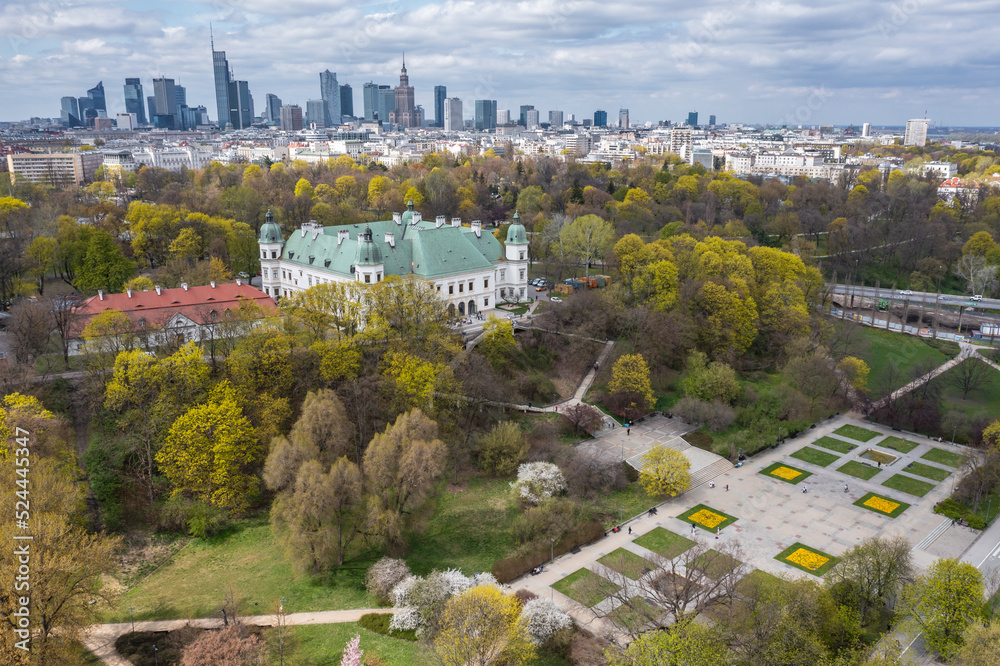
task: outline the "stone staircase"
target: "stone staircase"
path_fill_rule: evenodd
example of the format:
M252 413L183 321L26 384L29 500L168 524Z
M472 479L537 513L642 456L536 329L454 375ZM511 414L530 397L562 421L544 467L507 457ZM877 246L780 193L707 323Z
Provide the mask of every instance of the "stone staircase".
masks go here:
M691 481L689 489L693 489L733 469L733 464L726 459L721 458L708 466L701 469L691 475Z
M952 518L946 518L938 525L922 540L913 547L913 550L925 550L931 546L935 540L943 534L952 523Z

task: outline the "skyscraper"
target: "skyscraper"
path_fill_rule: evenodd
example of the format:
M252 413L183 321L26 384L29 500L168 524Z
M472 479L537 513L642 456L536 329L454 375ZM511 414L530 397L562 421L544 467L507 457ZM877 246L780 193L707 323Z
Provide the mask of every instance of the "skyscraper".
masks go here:
M521 105L520 110L519 120L519 124L527 128L527 112L534 109L534 105Z
M342 121L344 117L354 117L353 96L353 90L350 84L342 84L340 87L341 109Z
M326 121L330 116L325 99L319 99L317 100L311 100L307 101L305 121L305 125L311 127L314 123L317 129L327 128Z
M629 121L629 110L625 108L621 108L619 114L619 129L629 129L630 126Z
M87 95L91 102L91 108L100 111L107 112L105 92L102 80L93 88L87 91Z
M275 95L270 93L266 95L265 118L268 122L280 123L281 119L280 111L282 104L282 100Z
M124 88L124 96L126 112L135 114L139 125L147 125L146 115L143 102L144 97L140 78L126 78Z
M342 121L340 94L340 87L335 73L331 72L327 69L319 74L320 80L320 90L322 100L326 102L326 116L324 127L332 127L339 126Z
M230 121L234 129L245 129L251 126L253 118L253 104L247 81L238 81L234 80L229 83Z
M416 117L415 111L414 94L414 88L410 86L407 71L405 65L405 53L404 55L400 75L399 85L395 89L395 112L390 114L390 122L400 125L404 128L419 127L419 122Z
M603 110L596 110L594 113L593 125L596 127L607 127L607 112Z
M378 118L385 124L393 123L396 109L396 95L394 90L388 85L379 85L378 89L379 95L379 114Z
M152 122L155 127L166 129L177 129L179 125L177 98L174 79L165 78L153 78L155 105L155 115Z
M363 85L363 116L365 120L375 120L379 112L379 106L380 102L379 95L379 86L372 82L368 82Z
M81 123L78 98L71 96L65 96L61 98L61 124L68 127L78 127Z
M558 129L562 127L563 123L563 112L559 110L550 110L548 119L549 125L551 129Z
M497 109L497 125L506 125L510 124L510 109Z
M497 100L475 100L475 129L488 131L495 130L497 123Z
M540 122L540 112L536 109L532 108L525 111L525 127L528 129L535 129L539 128Z
M216 97L217 103L217 122L219 127L224 130L231 121L231 107L229 99L231 76L225 51L215 51L214 46L214 34L211 39Z
M285 105L280 108L281 128L284 131L297 131L303 128L302 108L297 105Z
M698 126L698 112L689 112L687 118L687 125L693 127Z
M907 121L904 136L904 146L925 146L929 120L925 119L912 119Z
M248 82L235 80L224 51L214 51L214 36L212 42L212 48L218 117L218 126L224 130L229 124L234 129L243 129L251 126L253 118L253 104L249 89Z
M455 98L447 98L443 104L443 127L445 131L459 131L464 128L463 111L463 107L461 99Z
M155 96L151 95L146 97L147 102L148 114L148 124L152 125L154 117L156 114L155 100Z
M713 114L709 116L709 125L711 126L715 126L716 124L716 115Z
M446 86L440 85L434 87L435 126L440 127L444 127L445 101L447 97L447 91Z

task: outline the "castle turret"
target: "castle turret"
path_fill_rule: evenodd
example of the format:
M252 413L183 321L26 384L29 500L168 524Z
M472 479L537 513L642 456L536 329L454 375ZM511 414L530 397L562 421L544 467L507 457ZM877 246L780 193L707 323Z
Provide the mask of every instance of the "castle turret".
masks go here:
M521 224L519 213L515 212L512 222L508 228L505 244L506 250L506 259L509 261L527 261L528 255L528 242L525 227Z
M357 281L367 284L373 284L383 280L384 264L381 251L374 241L372 230L368 226L363 233L358 235L358 247L356 252L354 265Z
M273 213L268 209L265 224L261 226L258 242L260 249L260 257L262 281L262 290L269 295L276 298L282 295L281 291L280 270L279 266L284 242L280 227L274 220Z

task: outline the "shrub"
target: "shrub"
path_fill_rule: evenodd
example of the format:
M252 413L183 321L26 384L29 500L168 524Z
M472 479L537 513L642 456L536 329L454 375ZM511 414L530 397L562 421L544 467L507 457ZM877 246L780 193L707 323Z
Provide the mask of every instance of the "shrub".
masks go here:
M549 561L550 557L550 544L539 544L528 552L499 560L494 563L493 574L499 583L506 584L532 569ZM596 521L589 521L580 524L557 541L552 548L555 555L560 555L576 547L584 545L604 536L605 532L603 525Z
M522 588L514 592L514 596L520 600L523 606L524 605L533 599L538 598L538 595L528 590Z
M533 542L547 543L552 539L560 539L579 522L579 510L575 502L566 498L560 498L545 503L539 506L530 508L520 515L516 517L512 524L512 535L516 543L520 545L529 544Z
M497 579L492 574L480 573L467 578L457 568L443 571L433 571L426 577L410 576L396 586L392 593L395 610L389 625L392 631L400 631L415 630L418 637L432 636L437 633L440 616L445 604L449 598L474 586L481 585L497 585Z
M546 462L524 463L518 467L517 480L511 485L518 493L520 499L531 504L538 504L559 494L563 493L566 489L565 477L557 465Z
M681 381L681 387L686 396L698 398L707 402L718 401L730 405L740 394L740 386L735 370L725 363L718 361L708 362L707 357L704 353L696 351L689 356L685 373Z
M179 495L166 500L160 512L159 519L161 529L178 532L186 532L196 537L203 538L214 536L226 530L230 525L229 517L225 510L217 506L198 500Z
M417 641L416 632L412 630L405 630L397 631L390 628L393 615L389 613L369 613L361 616L358 622L359 626L379 634L410 641Z
M573 622L569 615L557 606L553 601L540 598L536 598L529 601L525 604L521 614L526 623L531 642L539 646L547 644L557 632L572 628Z
M603 425L603 414L596 408L591 405L580 403L565 408L564 413L565 417L574 427L578 433L590 435L599 430Z
M382 604L390 603L393 589L403 580L412 575L404 560L387 557L383 557L368 569L366 576L366 589L371 594Z
M488 433L483 437L480 445L478 461L481 470L495 476L508 476L514 473L526 458L528 451L528 446L522 432L516 423L509 421L504 421L499 423Z
M563 469L567 487L573 495L587 498L624 488L629 483L621 462L607 462L576 448L573 456L567 461Z
M729 428L736 419L736 411L728 405L718 401L710 402L694 397L687 396L681 399L673 409L674 413L687 422L705 424L711 431L716 432Z

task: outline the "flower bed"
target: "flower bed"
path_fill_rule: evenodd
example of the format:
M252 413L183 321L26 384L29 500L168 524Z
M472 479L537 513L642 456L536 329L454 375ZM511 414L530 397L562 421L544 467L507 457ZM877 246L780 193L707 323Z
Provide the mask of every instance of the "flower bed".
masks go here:
M793 484L803 481L813 474L781 463L774 463L764 469L759 473Z
M697 526L713 533L726 527L735 522L737 518L702 504L700 504L677 516L677 517L689 524L693 523Z
M822 576L835 566L839 560L833 556L800 543L795 543L777 555L775 559L816 576Z
M894 518L904 512L911 505L890 498L872 493L868 493L855 502L855 505L874 512Z

